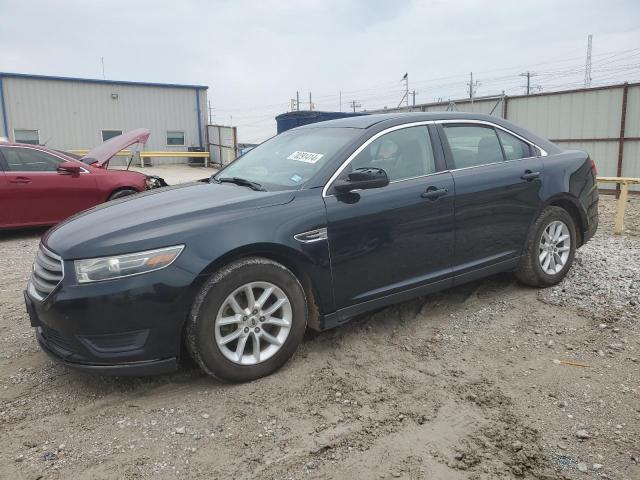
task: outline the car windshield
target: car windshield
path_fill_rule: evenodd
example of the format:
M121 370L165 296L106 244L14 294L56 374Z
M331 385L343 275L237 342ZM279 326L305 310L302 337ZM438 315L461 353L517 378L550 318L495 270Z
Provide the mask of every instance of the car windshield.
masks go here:
M292 130L276 136L251 150L214 176L214 180L238 178L259 184L267 189L297 188L301 186L317 173L342 147L362 133L360 130L347 128L313 128L309 129Z

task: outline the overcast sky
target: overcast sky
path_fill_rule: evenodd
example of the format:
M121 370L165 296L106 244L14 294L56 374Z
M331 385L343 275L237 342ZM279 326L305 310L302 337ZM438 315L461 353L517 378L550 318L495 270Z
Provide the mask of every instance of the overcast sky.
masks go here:
M66 0L50 1L0 0L0 71L94 78L102 78L101 56L104 60L107 79L208 85L215 123L238 125L240 142L262 141L275 133L275 115L286 111L297 89L301 96L301 108L308 109L308 91L312 92L318 110L338 110L341 90L343 111L353 99L367 109L397 106L403 94L402 75L409 73L409 90L417 90L416 103L468 96L469 71L480 82L476 95L523 93L524 78L517 76L528 69L538 74L531 83L546 90L580 87L583 82L587 35L593 33L593 84L640 79L640 0L578 1L506 1L334 0L262 1Z

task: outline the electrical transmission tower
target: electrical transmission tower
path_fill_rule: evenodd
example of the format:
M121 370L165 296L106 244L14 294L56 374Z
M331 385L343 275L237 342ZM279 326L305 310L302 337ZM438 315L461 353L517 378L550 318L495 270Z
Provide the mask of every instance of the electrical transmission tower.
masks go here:
M588 89L591 85L592 77L591 79L592 56L592 34L589 34L588 37L587 54L586 58L585 71L584 87Z
M409 102L408 77L408 73L405 73L401 80L401 81L405 82L405 91L399 103L397 108L399 108L402 103L406 101L406 106L408 110L409 106Z

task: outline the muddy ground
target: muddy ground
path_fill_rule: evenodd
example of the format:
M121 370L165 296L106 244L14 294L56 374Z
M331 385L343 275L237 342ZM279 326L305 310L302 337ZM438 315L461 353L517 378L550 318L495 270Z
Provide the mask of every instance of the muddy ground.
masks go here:
M362 316L343 328L308 336L294 358L276 375L243 385L222 384L205 376L190 363L175 374L150 378L94 378L54 364L37 348L23 305L22 294L41 232L0 233L0 479L73 478L126 479L213 478L313 479L407 478L411 479L582 478L640 479L640 220L640 198L631 200L625 236L612 236L613 200L609 197L601 201L601 228L594 241L579 251L574 269L562 285L542 291L521 287L510 274L504 274Z

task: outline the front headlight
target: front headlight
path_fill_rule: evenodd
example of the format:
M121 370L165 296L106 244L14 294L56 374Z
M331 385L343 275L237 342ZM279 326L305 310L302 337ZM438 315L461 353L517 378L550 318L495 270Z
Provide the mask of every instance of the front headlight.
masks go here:
M168 266L178 257L184 248L184 245L178 245L164 248L129 254L107 257L75 260L74 265L77 279L79 283L86 283L113 279L146 273L159 270Z

